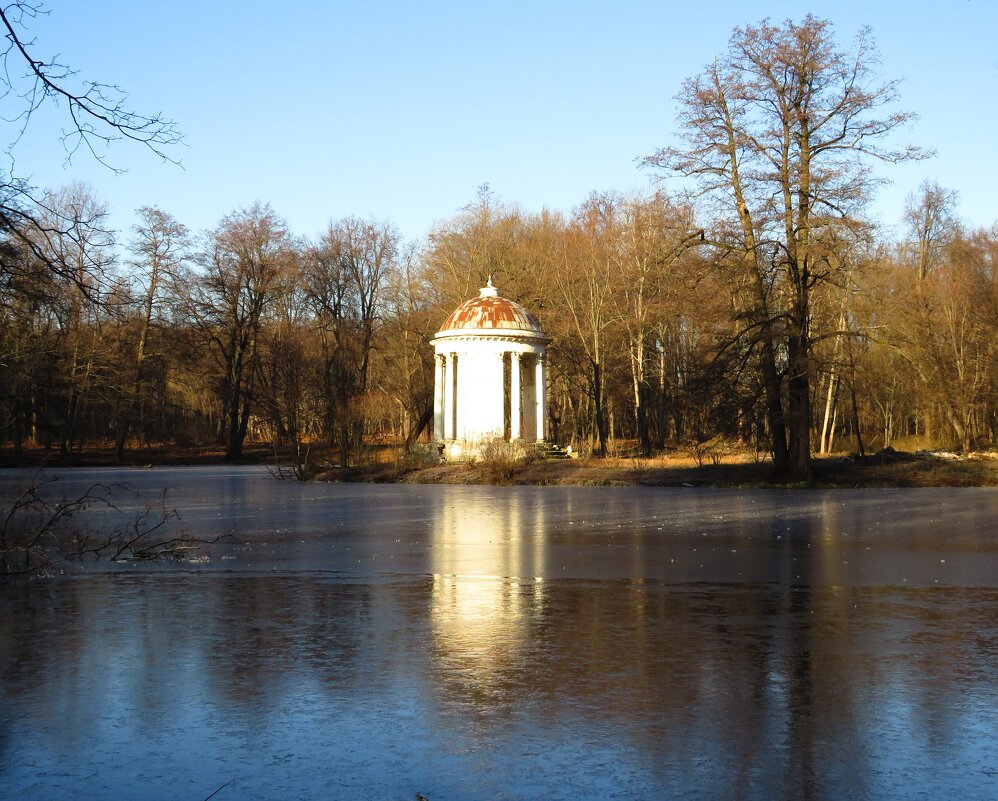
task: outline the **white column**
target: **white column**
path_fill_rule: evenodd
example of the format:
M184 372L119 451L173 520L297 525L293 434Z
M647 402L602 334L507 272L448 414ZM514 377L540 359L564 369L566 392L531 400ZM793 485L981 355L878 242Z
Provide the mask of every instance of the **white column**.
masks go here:
M505 381L505 353L500 350L496 355L496 361L493 367L494 371L492 383L492 399L490 403L491 410L490 435L499 439L504 438L504 403Z
M540 442L544 441L546 432L546 387L545 354L541 353L537 355L535 371L536 393L536 405L537 441Z
M444 411L445 377L444 357L435 353L434 358L435 373L434 386L434 414L433 437L434 441L440 441L444 439L444 428L445 418Z
M455 420L455 405L454 401L455 379L455 354L445 354L443 358L444 364L443 368L444 384L444 439L451 440L455 438L454 424Z
M457 353L451 354L454 374L454 439L464 439L466 435L467 420L469 409L466 402L470 383L473 377L473 371L472 362L467 353L462 354L460 360Z
M517 440L521 437L521 375L520 352L511 351L510 404L510 420L511 424L510 435L510 441Z

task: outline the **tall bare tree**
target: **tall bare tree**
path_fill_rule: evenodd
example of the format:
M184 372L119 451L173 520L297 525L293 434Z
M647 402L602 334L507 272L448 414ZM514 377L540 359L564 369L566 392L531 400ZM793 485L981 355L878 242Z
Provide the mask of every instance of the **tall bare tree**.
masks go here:
M955 442L965 451L972 450L977 434L987 429L984 419L990 393L994 386L992 372L998 352L998 331L995 327L995 309L998 304L998 291L986 245L987 235L972 237L958 230L930 271L922 279L920 269L913 275L905 264L898 280L902 288L902 297L891 324L902 352L921 380L926 398L939 411L951 428Z
M515 290L516 281L524 266L518 249L523 227L523 218L518 210L499 201L486 183L478 189L476 200L463 208L455 218L438 225L428 234L428 245L424 258L428 266L439 279L435 282L443 307L449 309L474 295L490 275L509 292Z
M904 216L913 238L913 245L918 277L920 281L925 279L933 265L937 263L946 245L951 241L959 229L959 225L955 212L957 192L945 189L935 182L926 180L921 185L917 194L910 194L906 200Z
M614 295L617 312L627 336L638 452L645 457L652 453L649 414L651 388L649 364L655 329L665 318L677 312L675 301L686 281L675 271L679 261L689 248L703 239L703 231L693 231L692 209L688 205L675 202L660 192L649 198L624 200L622 211L622 236L616 256L621 280L619 290Z
M47 214L38 219L54 221L50 227L32 230L32 236L38 243L33 250L42 254L43 264L56 265L60 297L55 309L59 322L64 363L62 378L60 433L60 452L68 453L75 437L83 433L81 425L89 409L103 391L101 366L110 345L101 328L108 322L107 305L114 282L110 270L114 260L114 238L106 224L108 209L88 186L76 183L46 196Z
M187 228L168 213L154 207L143 207L137 211L140 221L133 227L134 235L131 249L134 256L133 265L142 272L142 292L132 374L131 387L122 391L122 402L115 444L115 456L118 461L122 459L126 440L138 417L143 398L144 369L148 353L149 339L164 280L175 280L177 272L186 256L190 241Z
M234 459L241 457L254 398L254 387L260 372L260 337L265 311L278 284L279 277L289 262L290 240L286 224L269 206L255 204L250 207L230 214L206 237L204 250L198 255L200 271L189 278L190 293L185 300L186 314L195 322L210 350L218 369L217 388L223 409L222 423L227 458Z
M586 364L585 376L595 427L596 451L601 456L606 456L610 430L607 409L607 386L606 365L613 329L620 319L613 305L614 292L619 289L620 275L616 258L623 230L620 197L612 193L593 193L575 212L565 238L565 245L556 269L557 299L562 314L570 323L568 330Z
M356 328L356 363L352 366L355 382L352 394L355 399L362 399L369 389L371 356L376 334L383 320L384 293L390 280L397 270L401 239L398 229L389 221L364 220L354 217L348 217L331 224L323 238L323 246L338 262L336 269L345 283L347 310ZM355 404L351 418L351 449L356 450L362 444L365 421L362 407Z
M877 56L871 32L863 28L848 51L837 47L830 22L809 15L799 22L789 20L777 27L766 22L734 30L727 51L701 74L687 81L678 97L683 146L663 148L645 162L697 180L701 193L714 199L726 217L736 218L743 268L751 277L755 299L747 328L759 342L775 464L798 480L810 479L811 293L834 272L824 240L833 227L854 224L876 181L866 162L870 159L892 162L921 157L924 152L912 147L892 148L884 143L891 131L913 120L910 113L888 110L898 99L897 81L879 82L873 71ZM784 409L781 373L785 376L786 404Z
M440 324L430 303L431 287L419 269L418 250L411 244L403 250L398 268L390 278L385 291L385 320L378 353L378 377L376 382L380 391L399 406L405 421L402 432L407 446L411 446L425 429L431 427L433 414L433 387L434 377L432 352L428 344Z

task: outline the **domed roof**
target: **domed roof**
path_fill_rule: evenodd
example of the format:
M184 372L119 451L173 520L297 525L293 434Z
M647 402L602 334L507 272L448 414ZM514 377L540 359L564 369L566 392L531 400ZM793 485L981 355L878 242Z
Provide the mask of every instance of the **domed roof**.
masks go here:
M437 336L455 335L474 332L498 332L546 338L536 318L522 306L510 300L498 296L498 291L492 286L491 277L486 286L480 289L480 296L467 301L457 308L445 321Z

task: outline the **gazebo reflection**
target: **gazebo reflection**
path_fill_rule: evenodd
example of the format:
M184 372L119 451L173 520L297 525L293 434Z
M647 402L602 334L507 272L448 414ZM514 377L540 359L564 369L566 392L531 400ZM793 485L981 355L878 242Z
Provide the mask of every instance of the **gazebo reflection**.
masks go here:
M501 497L458 504L442 501L435 517L432 554L431 628L436 656L442 669L481 688L501 680L506 670L519 664L545 603L545 525L543 504L525 502L515 490Z

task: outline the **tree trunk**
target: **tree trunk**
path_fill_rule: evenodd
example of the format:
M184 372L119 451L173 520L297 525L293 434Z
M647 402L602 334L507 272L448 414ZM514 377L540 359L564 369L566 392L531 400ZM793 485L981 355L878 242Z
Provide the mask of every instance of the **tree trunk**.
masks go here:
M418 440L424 429L426 429L433 419L434 410L432 405L428 405L424 409L419 418L416 425L412 429L406 438L405 444L407 450Z
M136 351L134 370L134 377L130 402L126 404L128 410L119 421L115 450L115 462L120 463L123 458L124 446L133 420L137 417L141 407L141 390L146 348L150 328L154 302L159 276L159 262L154 258L151 265L150 279L146 294L143 319Z
M787 471L789 458L786 427L782 407L780 379L775 360L775 351L768 330L768 323L763 338L760 359L760 369L763 377L766 400L766 414L770 440L770 449L773 456L775 473L783 475Z
M809 369L806 345L798 332L794 332L788 344L789 357L788 394L789 473L795 480L809 482L811 478L810 445L810 433L811 427Z
M665 345L662 341L659 356L658 393L656 408L657 416L657 425L655 446L660 451L664 450L667 435L668 417L668 408L666 400L666 376Z
M852 420L854 432L857 443L857 451L860 457L865 456L865 451L861 435L857 401L854 381L850 381L850 388L852 412Z
M830 370L822 426L820 436L820 454L825 455L831 453L831 446L832 434L831 429L834 425L834 416L837 399L837 390L838 376L837 365L833 362Z
M229 395L225 417L226 421L227 437L226 459L234 460L241 458L243 439L241 432L240 418L242 409L240 386L235 383Z
M953 408L947 405L945 409L947 419L953 429L961 448L962 452L967 453L972 450L971 435L971 427L955 412Z
M593 394L597 440L597 452L599 457L607 457L607 441L608 437L604 403L604 393L601 364L593 361L592 365L593 387Z

